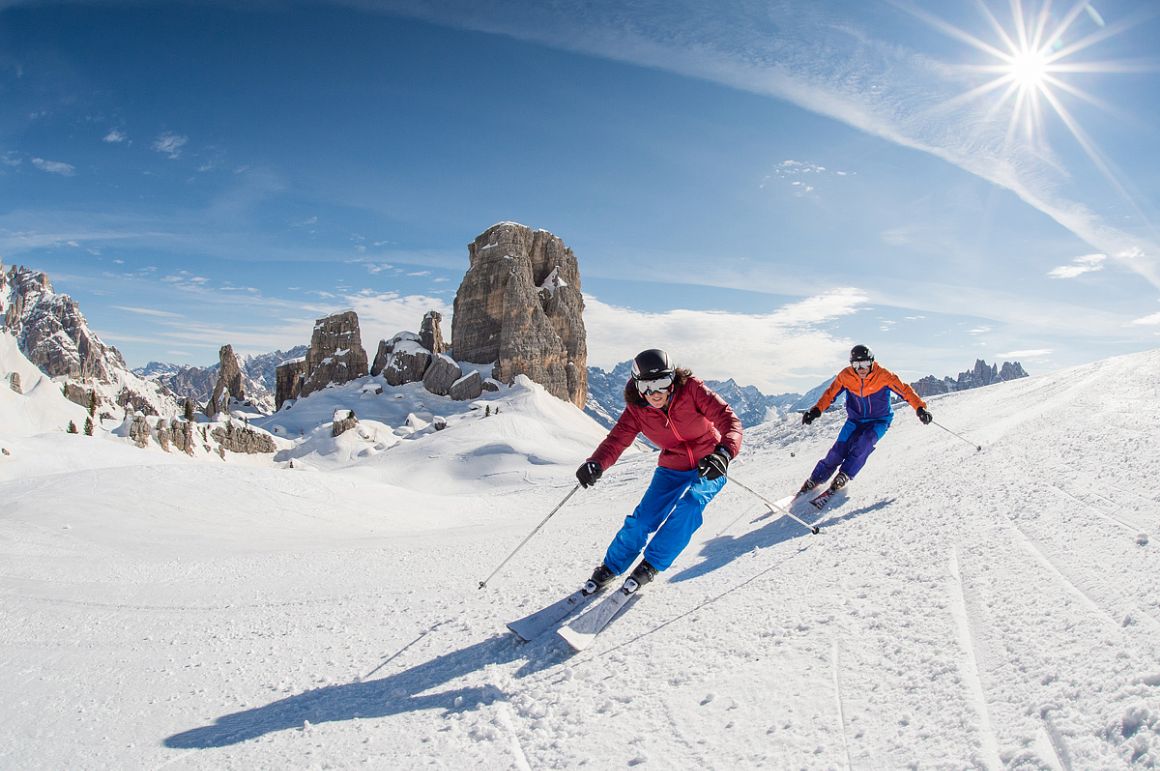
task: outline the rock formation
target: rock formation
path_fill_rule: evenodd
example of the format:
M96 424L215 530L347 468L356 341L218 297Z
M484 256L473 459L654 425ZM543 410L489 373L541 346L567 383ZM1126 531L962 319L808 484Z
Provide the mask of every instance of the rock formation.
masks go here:
M102 342L90 329L76 302L66 295L56 293L46 275L19 266L4 270L0 264L0 330L14 335L23 354L48 377L65 380L65 393L71 400L84 395L78 403L88 408L92 392L96 392L100 404L113 404L126 408L129 415L138 410L147 415L174 414L178 410L176 400L163 386L141 379L129 371L120 352Z
M436 311L430 311L424 315L420 328L419 341L421 346L435 355L443 353L447 350L447 346L444 342L441 330L442 315Z
M533 230L517 223L505 222L492 226L469 245L469 268L457 292L454 304L452 346L456 360L470 362L495 362L492 377L509 384L517 374L526 374L555 396L583 407L587 398L587 357L580 278L576 258L557 236L543 230Z
M400 332L388 341L380 341L379 351L376 356L375 365L372 369L372 374L381 373L388 384L394 386L421 381L433 358L432 351L421 344L420 337L410 332Z
M434 357L423 377L424 388L431 393L442 396L449 395L452 385L461 378L462 373L458 363L446 354L441 354Z
M228 450L236 453L251 454L274 453L277 449L272 436L267 433L258 431L247 426L240 427L232 421L227 420L225 427L216 427L209 433L219 444L219 450Z
M277 383L276 406L280 408L286 400L300 398L333 384L342 384L367 374L369 369L367 356L362 344L357 315L353 310L316 320L310 346L303 361L293 360L280 365L277 370Z
M240 402L245 400L245 390L241 365L240 361L230 345L220 347L219 354L219 375L205 410L206 415L212 418L224 411L228 411L229 402L231 398Z
M971 370L959 373L957 380L946 376L941 380L932 375L925 377L911 385L919 395L923 397L957 391L967 390L1029 376L1019 362L1004 362L1001 368L996 365L988 365L984 360L978 359Z

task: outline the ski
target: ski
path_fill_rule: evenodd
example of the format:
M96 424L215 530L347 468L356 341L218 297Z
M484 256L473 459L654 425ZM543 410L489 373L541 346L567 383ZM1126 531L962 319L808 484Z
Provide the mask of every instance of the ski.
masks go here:
M845 497L845 489L833 490L828 489L808 502L819 511L826 509L835 500L842 501Z
M530 641L551 630L568 617L586 607L601 594L600 590L586 595L582 588L554 603L506 625L508 629L525 642Z
M595 607L557 630L557 634L562 638L578 653L589 647L601 631L638 598L639 584L633 579L629 577L621 588L611 594Z

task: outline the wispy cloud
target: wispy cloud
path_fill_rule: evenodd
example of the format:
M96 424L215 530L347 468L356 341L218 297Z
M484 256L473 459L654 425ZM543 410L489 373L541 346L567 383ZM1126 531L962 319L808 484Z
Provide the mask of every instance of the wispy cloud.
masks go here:
M1099 271L1103 269L1107 256L1103 254L1090 254L1075 258L1070 265L1059 266L1048 272L1049 277L1060 279L1068 279L1077 277L1086 273Z
M112 307L131 313L157 318L183 318L182 314L150 308L117 305Z
M128 141L127 135L123 132L117 129L112 129L106 133L102 140L104 142L114 144L119 144Z
M1096 213L1105 198L1073 183L1073 177L1043 148L1010 141L1007 121L992 119L984 102L959 99L969 85L962 72L890 40L878 39L834 4L791 2L708 4L695 0L674 0L661 6L646 4L638 11L616 0L592 0L579 15L567 4L545 4L532 7L454 0L434 5L413 0L334 0L364 10L403 13L440 24L488 32L703 79L750 92L773 96L896 144L930 154L1008 190L1098 250L1109 255L1160 289L1160 245L1112 224ZM1112 179L1113 194L1124 196L1123 185ZM1094 165L1110 179L1104 164L1095 156ZM1135 249L1142 255L1137 260L1121 258Z
M776 166L771 173L765 176L759 186L764 189L775 181L781 181L787 184L793 195L797 197L805 197L815 192L820 179L827 176L836 176L841 177L854 176L857 172L837 171L831 171L821 164L810 162L787 159Z
M171 132L167 132L158 136L152 144L152 148L156 151L166 155L171 159L177 159L181 155L183 147L189 142L188 137Z
M1029 349L1008 351L995 354L998 358L1005 360L1023 360L1041 358L1049 356L1054 352L1053 349Z
M75 166L62 162L43 159L38 157L31 158L32 165L39 169L48 173L57 174L63 176L74 176L76 172Z

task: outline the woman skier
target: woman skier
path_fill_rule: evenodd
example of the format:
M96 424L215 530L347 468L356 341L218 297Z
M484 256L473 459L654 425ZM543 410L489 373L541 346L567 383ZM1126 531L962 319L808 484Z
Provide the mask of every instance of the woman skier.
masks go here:
M827 490L831 494L843 488L863 467L876 444L885 434L893 419L892 392L906 400L916 411L917 416L924 425L934 420L924 402L913 389L889 370L876 364L873 353L866 345L856 345L850 351L850 366L840 371L815 405L802 415L802 423L807 425L820 416L842 391L846 391L847 420L827 455L819 461L797 494L802 495L828 480L834 471L839 470Z
M610 543L602 563L594 571L584 590L587 595L597 591L629 568L644 549L644 557L624 584L632 592L670 566L702 523L703 509L725 485L728 464L740 451L743 425L728 404L687 369L672 366L667 352L652 348L638 354L633 361L631 377L624 388L625 408L613 428L588 460L581 465L575 475L585 489L595 483L641 433L661 449L658 465L642 498Z

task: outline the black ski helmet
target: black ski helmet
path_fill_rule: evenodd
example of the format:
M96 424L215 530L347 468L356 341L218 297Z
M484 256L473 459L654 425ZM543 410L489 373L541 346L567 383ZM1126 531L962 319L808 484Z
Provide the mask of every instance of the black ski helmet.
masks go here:
M872 351L867 346L859 344L853 347L850 352L850 362L859 361L874 361L875 358Z
M633 360L632 369L632 376L634 380L652 380L664 377L671 377L674 373L668 354L660 349L649 349L639 353Z

